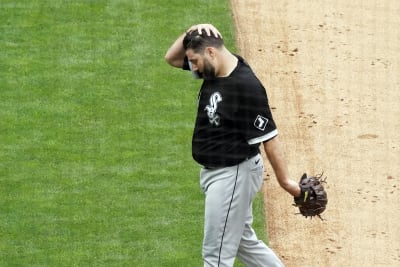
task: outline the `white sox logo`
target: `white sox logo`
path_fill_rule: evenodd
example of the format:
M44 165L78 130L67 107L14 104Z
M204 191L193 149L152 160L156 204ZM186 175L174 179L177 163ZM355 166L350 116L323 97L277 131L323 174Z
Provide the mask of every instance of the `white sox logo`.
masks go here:
M216 92L212 94L210 98L210 105L208 105L205 107L205 111L207 111L207 115L210 123L216 126L219 126L220 124L220 116L217 114L216 114L218 106L218 103L222 101L222 97L220 93L218 92Z
M259 114L254 122L254 126L258 129L262 131L264 131L268 123L268 119L260 115Z

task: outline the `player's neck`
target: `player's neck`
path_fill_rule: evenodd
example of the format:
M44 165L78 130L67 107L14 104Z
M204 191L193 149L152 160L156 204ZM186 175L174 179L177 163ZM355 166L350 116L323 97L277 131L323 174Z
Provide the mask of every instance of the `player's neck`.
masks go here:
M233 72L237 65L238 61L237 57L235 56L226 49L224 49L221 54L221 67L217 74L217 77L227 77Z

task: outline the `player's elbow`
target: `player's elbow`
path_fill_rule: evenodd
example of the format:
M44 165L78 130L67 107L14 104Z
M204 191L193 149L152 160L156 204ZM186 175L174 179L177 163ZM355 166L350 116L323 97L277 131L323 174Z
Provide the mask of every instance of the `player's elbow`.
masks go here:
M173 61L173 59L171 55L167 52L164 57L165 61L169 64L172 65Z
M164 57L165 61L170 65L174 67L179 67L177 66L179 63L177 59L176 56L175 56L171 53L168 51Z
M172 49L168 50L164 57L165 61L170 65L174 67L181 68L182 68L184 60L184 55L182 55L175 53Z
M183 62L181 60L167 59L166 58L166 62L170 65L177 68L182 68L183 64Z

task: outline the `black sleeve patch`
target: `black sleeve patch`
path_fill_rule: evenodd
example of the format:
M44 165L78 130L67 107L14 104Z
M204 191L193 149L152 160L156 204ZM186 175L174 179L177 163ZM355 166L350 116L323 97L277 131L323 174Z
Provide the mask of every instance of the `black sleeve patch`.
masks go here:
M255 128L260 129L258 130L264 131L267 125L269 120L266 118L260 115L258 115L254 122L254 124Z

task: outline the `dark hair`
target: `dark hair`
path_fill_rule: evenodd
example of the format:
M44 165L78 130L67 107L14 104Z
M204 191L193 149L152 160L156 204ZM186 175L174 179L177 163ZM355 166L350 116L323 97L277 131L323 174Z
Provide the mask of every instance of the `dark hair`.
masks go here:
M196 53L198 53L203 52L206 47L214 47L219 48L223 46L224 44L223 39L220 37L215 37L212 32L209 37L204 29L200 35L197 30L193 30L195 31L188 32L185 36L183 42L183 46L185 50L192 49Z

